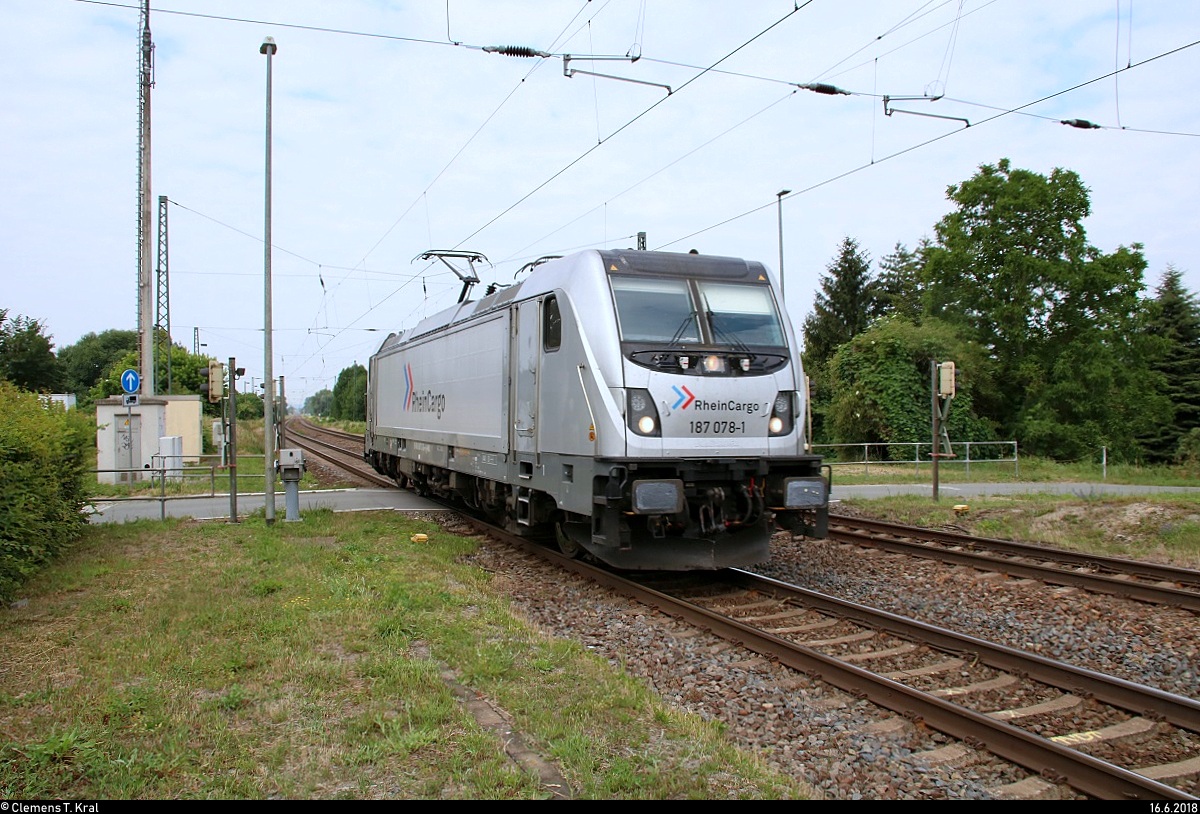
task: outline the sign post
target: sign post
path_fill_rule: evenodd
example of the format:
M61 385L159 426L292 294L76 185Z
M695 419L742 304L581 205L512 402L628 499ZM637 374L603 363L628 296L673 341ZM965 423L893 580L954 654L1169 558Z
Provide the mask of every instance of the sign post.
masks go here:
M139 401L138 392L140 388L140 374L135 370L129 367L121 374L120 381L124 392L123 405L127 407L127 425L129 434L128 461L129 479L131 483L134 479L134 473L133 453L134 445L133 440L132 407L138 405Z

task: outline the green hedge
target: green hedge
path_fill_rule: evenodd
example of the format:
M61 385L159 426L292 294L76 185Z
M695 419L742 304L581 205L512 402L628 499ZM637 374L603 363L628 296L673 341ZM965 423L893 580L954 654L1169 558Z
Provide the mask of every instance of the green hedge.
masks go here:
M22 390L5 381L0 381L0 601L10 601L23 582L34 572L61 553L80 536L88 522L81 511L88 502L85 477L95 465L95 422L86 416L53 403L44 403L38 395Z

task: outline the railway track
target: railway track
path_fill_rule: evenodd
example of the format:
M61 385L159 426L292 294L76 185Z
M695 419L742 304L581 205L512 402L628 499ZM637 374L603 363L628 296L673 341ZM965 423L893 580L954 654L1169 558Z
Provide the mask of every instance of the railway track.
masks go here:
M377 487L397 487L396 482L379 474L363 459L363 436L317 425L303 418L292 418L286 423L286 441L302 449L317 461L337 471L344 473L347 478L359 484Z
M869 700L897 722L937 731L953 741L929 752L929 760L956 760L980 752L1011 764L1021 778L994 789L994 796L1196 801L1200 788L1200 703L1195 700L742 571L705 574L623 576L561 555L538 542L516 538L471 518L459 517L462 522L561 568L569 569L600 586L753 651L764 658ZM839 517L830 526L838 540L988 570L1035 578L1051 585L1069 585L1149 602L1180 604L1173 592L1194 590L1192 575L1121 560L1110 562L1070 554L1055 561L1043 548ZM370 468L361 459L361 436L325 430L322 444L313 444L314 456L341 450L330 464ZM1086 582L1080 572L1120 580L1117 585ZM1119 577L1121 565L1134 576ZM309 438L323 433L303 428ZM1161 596L1150 589L1168 589Z
M929 760L956 760L980 750L1022 768L1026 777L993 791L1000 798L1069 797L1133 800L1195 800L1200 783L1200 702L804 589L736 569L713 573L625 575L563 556L539 543L513 536L475 519L459 518L479 531L639 602L810 677L818 678L895 714L900 720L939 731L956 741L928 755Z
M1200 613L1200 571L1153 563L1077 552L933 529L921 528L862 518L830 515L829 540L936 560L943 563L1038 580L1047 584L1067 586L1160 605L1172 605Z

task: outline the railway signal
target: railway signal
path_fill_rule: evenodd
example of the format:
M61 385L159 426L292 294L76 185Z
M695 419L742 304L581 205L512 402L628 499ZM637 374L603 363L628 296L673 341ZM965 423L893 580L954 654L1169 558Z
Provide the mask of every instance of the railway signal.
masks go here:
M216 361L210 361L208 364L207 387L202 385L202 389L207 395L207 400L211 403L216 403L220 402L224 394L224 365Z
M932 422L932 495L935 502L939 499L939 470L938 465L941 458L955 458L946 427L950 403L955 396L956 384L956 370L954 362L949 361L940 363L931 360Z

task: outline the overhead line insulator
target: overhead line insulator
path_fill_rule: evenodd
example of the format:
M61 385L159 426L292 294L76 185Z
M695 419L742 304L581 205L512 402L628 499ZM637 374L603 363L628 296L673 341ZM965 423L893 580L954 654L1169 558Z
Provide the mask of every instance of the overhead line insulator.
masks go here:
M553 56L549 53L525 46L486 46L482 49L486 52L498 53L502 55L528 58L537 57L548 58Z
M799 84L798 87L802 89L806 89L814 92L829 95L852 95L849 91L841 89L833 85L825 83L810 83L806 84Z

